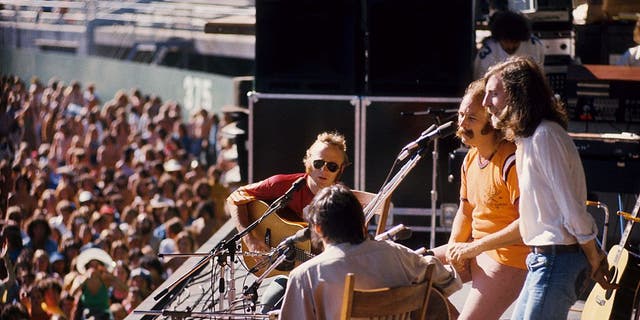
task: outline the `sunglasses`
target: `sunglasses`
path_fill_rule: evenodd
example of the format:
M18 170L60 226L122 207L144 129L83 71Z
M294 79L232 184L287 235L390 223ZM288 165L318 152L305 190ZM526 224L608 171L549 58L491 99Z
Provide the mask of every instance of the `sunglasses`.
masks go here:
M327 169L331 172L336 172L339 168L341 166L334 162L329 162L322 160L314 160L313 163L313 167L316 169L320 169L326 165Z

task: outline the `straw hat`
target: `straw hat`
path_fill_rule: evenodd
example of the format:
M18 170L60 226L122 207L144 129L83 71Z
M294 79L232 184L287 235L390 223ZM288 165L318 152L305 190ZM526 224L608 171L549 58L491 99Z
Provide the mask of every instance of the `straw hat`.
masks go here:
M110 255L105 251L101 249L97 248L89 248L84 250L77 256L76 261L76 268L80 274L84 274L87 271L86 266L91 260L96 260L104 264L108 271L112 272L116 264L115 263Z
M174 172L182 170L182 166L179 161L178 161L175 159L169 159L169 160L165 162L163 166L165 171L168 172Z

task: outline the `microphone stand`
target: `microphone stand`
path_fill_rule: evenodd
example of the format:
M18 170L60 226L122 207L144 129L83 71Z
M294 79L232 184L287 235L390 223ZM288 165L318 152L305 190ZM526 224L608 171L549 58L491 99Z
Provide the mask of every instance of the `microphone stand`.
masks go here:
M437 191L437 177L439 137L437 137L433 140L432 161L432 188L430 192L431 198L431 221L430 244L430 248L435 248L436 219L436 210L438 194ZM435 118L439 120L439 116Z
M243 292L244 297L250 300L250 310L248 311L254 312L256 309L256 304L258 297L257 291L260 285L267 276L288 258L290 254L294 254L292 247L292 245L288 245L277 249L274 253L278 255L278 258L255 280L251 286L245 286Z
M365 225L367 225L373 217L379 208L395 189L422 157L426 147L421 147L410 160L405 163L391 180L381 188L381 191L364 207L365 217ZM430 247L435 247L436 215L436 209L437 193L436 189L437 175L438 145L439 135L435 135L433 139L434 145L432 156L433 157L432 170L431 211L432 209L431 220ZM438 115L436 118L439 126L437 130L440 130L440 118ZM382 221L378 223L386 223Z
M436 219L437 211L437 201L438 197L437 186L437 176L439 144L439 137L437 137L433 140L432 163L432 188L430 192L431 200L431 217L430 246L431 248L435 248ZM457 109L450 109L436 110L429 107L427 111L419 112L414 112L413 115L433 115L436 121L436 125L440 125L442 121L441 117L449 112L454 114L444 119L445 122L457 117Z
M154 296L154 300L158 300L170 292L172 292L182 285L182 284L194 274L200 271L212 258L222 256L218 260L221 266L226 265L227 257L229 257L231 262L235 261L236 246L238 241L252 230L267 217L278 210L284 208L290 200L295 189L291 189L273 202L260 218L253 222L240 232L236 234L228 240L222 240L203 258L188 272ZM229 290L235 294L235 281L231 280L230 283ZM233 297L229 297L229 305ZM197 256L201 254L193 254Z
M225 286L229 288L227 299L231 302L235 296L235 288L233 280L226 281L224 280L225 270L224 266L228 266L227 261L227 256L233 256L233 254L217 254L213 256L217 258L217 262L220 267L219 272L219 282L218 289L221 297L225 290ZM197 253L176 253L158 254L159 257L190 257L203 256L207 257L203 261L209 261L206 259L213 258L210 253ZM235 272L234 268L229 268L229 279L235 279ZM221 311L224 307L224 299L220 298L219 301L219 307ZM211 276L210 287L215 289L213 276L212 278ZM200 266L196 266L190 273L191 275L193 270L197 270ZM215 270L212 264L212 269L211 273L214 274ZM233 262L233 257L230 261ZM161 296L164 292L160 294Z
M430 192L431 198L431 220L430 243L430 248L435 248L436 231L437 201L438 197L437 186L437 171L438 167L439 147L439 142L440 138L436 137L433 141L432 160L432 188ZM447 110L441 112L435 116L437 126L441 124L441 120L440 115L446 114ZM447 118L448 119L458 115L454 113L454 115ZM454 111L457 113L457 110Z

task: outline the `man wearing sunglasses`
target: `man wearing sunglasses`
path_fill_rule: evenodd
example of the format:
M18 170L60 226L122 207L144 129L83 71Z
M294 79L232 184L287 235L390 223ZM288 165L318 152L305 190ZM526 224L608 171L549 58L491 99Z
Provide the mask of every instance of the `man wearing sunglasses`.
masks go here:
M268 203L283 195L299 177L305 177L305 184L293 194L291 199L287 205L288 210L303 222L303 210L320 190L336 183L348 162L346 151L346 142L343 134L324 132L319 134L314 142L306 151L303 161L305 168L305 172L292 174L278 174L261 181L238 188L227 198L227 202L230 214L235 221L238 232L244 230L251 222L247 210L247 204L257 199ZM260 236L251 231L242 239L250 252L269 252L271 249Z

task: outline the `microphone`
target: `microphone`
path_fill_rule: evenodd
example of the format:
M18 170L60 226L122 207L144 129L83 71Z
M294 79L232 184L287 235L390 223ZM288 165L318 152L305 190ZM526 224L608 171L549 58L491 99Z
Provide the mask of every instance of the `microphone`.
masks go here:
M295 251L291 246L296 243L311 239L311 234L310 230L307 226L306 228L299 230L293 235L281 241L274 251L268 255L268 260L263 261L272 265L257 279L254 282L251 286L245 287L243 292L245 296L250 296L253 298L257 298L257 290L263 280L274 268L281 271L289 271L293 269L295 265ZM264 266L264 264L257 264L250 270L251 274L258 270ZM300 178L292 186L290 190L295 188L297 183L304 179Z
M421 136L421 137L426 135L430 133L437 128L436 124L432 124L432 125L427 128L427 129L422 132L420 136ZM404 147L407 148L407 147L408 146Z
M410 151L419 147L423 147L429 142L436 138L445 137L455 133L456 127L453 121L449 121L437 127L435 130L432 130L426 134L421 135L420 137L406 146L398 157L397 159L401 161L410 155ZM424 130L426 131L430 129Z
M285 255L285 259L276 267L277 270L284 271L288 271L292 270L295 266L296 251L293 245L296 243L306 241L310 239L311 235L310 229L308 227L297 231L294 235L290 236L282 241L278 246L274 252L270 256L270 261L273 261L274 256L276 258L281 255Z
M400 155L396 158L400 161L401 161L406 158L409 154L409 150L410 150L416 147L413 146L415 142L411 142L404 147L403 148ZM421 133L420 137L422 137L430 133L435 129L438 127L434 124L433 124Z
M297 231L294 235L288 237L281 242L278 246L278 248L280 248L292 245L296 243L305 241L310 239L311 235L310 229L307 227Z
M259 263L249 270L250 273L254 273L262 268L267 263L273 263L280 255L284 254L288 255L285 261L293 262L295 256L295 252L290 249L288 250L286 249L296 243L305 241L310 239L311 235L310 229L307 226L306 228L298 230L295 234L286 238L279 243L277 247L272 252L267 255L267 259L262 262L264 263ZM288 271L294 268L291 263L288 265L280 266L276 269L283 271Z
M412 230L409 228L404 226L404 224L400 224L393 227L387 231L376 236L374 239L379 241L384 240L393 240L391 241L406 240L412 236Z
M282 198L286 199L290 199L292 194L299 189L304 184L305 180L305 176L302 176L292 183L291 187L283 194Z

